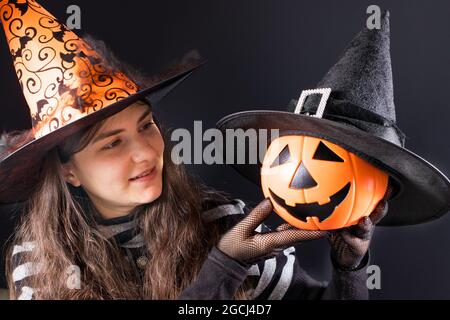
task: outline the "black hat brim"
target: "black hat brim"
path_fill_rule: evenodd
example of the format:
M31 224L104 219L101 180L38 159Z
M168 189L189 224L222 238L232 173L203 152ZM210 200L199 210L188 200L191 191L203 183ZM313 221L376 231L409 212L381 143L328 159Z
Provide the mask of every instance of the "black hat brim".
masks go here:
M192 74L192 72L204 64L204 61L199 61L169 76L168 76L157 83L123 99L118 101L67 125L28 143L12 153L0 162L0 204L4 204L20 202L27 200L35 188L39 179L39 174L43 158L47 152L59 144L66 138L81 130L121 111L136 101L143 100L149 101L152 105L156 104L172 90Z
M442 216L450 210L450 180L434 166L414 153L390 142L348 125L324 119L282 111L257 111L238 112L223 118L215 126L224 133L228 129L240 129L244 130L253 129L278 129L280 136L289 135L302 135L325 139L342 147L388 173L398 185L398 191L389 201L389 212L379 225L388 226L399 226L419 224L434 220ZM235 169L251 181L260 185L260 173L261 163L256 164L231 164ZM246 150L249 154L258 154L257 145L250 144Z

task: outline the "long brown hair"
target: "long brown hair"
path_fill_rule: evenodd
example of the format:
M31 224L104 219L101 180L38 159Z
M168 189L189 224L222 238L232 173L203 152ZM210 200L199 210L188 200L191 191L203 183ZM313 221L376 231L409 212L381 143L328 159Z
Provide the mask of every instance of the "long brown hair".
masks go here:
M48 153L43 162L41 178L36 190L27 203L24 214L8 252L8 259L12 255L12 245L33 241L35 247L22 263L32 262L39 266L39 275L30 278L29 286L39 289L35 294L35 298L48 299L175 299L196 277L211 248L215 245L224 231L223 227L215 223L205 223L201 216L206 203L226 203L230 200L226 195L208 188L198 183L187 173L182 165L175 165L170 159L170 148L165 148L163 174L163 191L161 196L153 202L139 207L138 224L142 231L149 259L142 284L135 278L118 245L111 239L106 238L99 230L94 215L98 214L89 198L83 198L73 192L62 175L61 167L73 154L82 150L90 141L104 122L100 122L68 138L59 146ZM75 265L81 269L82 289L69 289L66 274L69 267ZM12 298L17 296L12 278L12 260L7 261L7 275ZM245 297L242 289L236 297Z
M166 145L164 159L162 195L156 201L138 207L138 225L142 232L149 259L142 284L134 275L119 246L114 240L106 238L100 231L94 218L95 208L89 198L81 197L75 193L62 176L62 164L68 161L73 154L82 150L90 141L106 120L89 127L66 139L57 147L51 150L43 160L39 184L25 206L23 215L8 251L7 268L7 276L12 299L17 296L12 278L13 264L11 258L13 245L33 241L35 245L33 251L27 254L26 260L15 264L31 262L39 265L39 274L30 278L29 286L36 289L34 297L38 299L175 299L185 287L194 281L211 248L217 243L225 228L215 222L207 223L203 221L201 215L205 203L227 203L231 199L227 196L200 184L188 175L183 165L175 165L170 159L170 151L169 140L159 124ZM142 85L143 77L128 66L124 67L106 48L104 43L91 39L87 39L97 51L101 52L116 69L125 70L133 80ZM81 289L69 289L67 282L67 269L74 265L81 269ZM11 139L22 143L31 137L25 133L21 135L12 135ZM236 298L245 298L245 289L239 289Z

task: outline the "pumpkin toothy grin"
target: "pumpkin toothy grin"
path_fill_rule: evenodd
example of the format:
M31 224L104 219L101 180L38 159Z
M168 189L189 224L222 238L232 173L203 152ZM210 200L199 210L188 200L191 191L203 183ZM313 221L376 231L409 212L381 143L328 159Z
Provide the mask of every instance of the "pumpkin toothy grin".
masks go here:
M342 189L330 197L330 201L326 204L320 205L316 202L312 203L296 204L295 207L287 205L284 199L275 194L269 187L269 189L272 199L274 199L277 204L281 206L286 210L292 215L297 218L305 222L307 217L311 217L315 216L321 221L327 219L333 212L338 205L345 199L349 192L351 183L347 183Z

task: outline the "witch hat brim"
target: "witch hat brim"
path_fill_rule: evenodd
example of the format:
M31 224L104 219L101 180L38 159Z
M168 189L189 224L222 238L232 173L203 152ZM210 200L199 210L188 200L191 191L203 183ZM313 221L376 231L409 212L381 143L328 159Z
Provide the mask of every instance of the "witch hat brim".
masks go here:
M280 111L262 111L257 110L232 114L224 118L217 123L217 128L223 132L229 129L265 129L269 131L273 129L279 129L280 136L291 135L302 135L325 139L342 147L364 159L373 165L389 173L396 187L397 191L389 201L389 214L378 224L386 226L397 226L418 224L434 220L440 217L450 210L450 180L431 164L414 153L404 148L360 130L338 122ZM261 164L232 164L236 170L251 181L259 185ZM257 143L249 146L246 150L249 154L258 154Z
M12 203L25 201L33 192L39 180L40 167L42 164L42 159L49 150L56 146L67 137L72 135L80 130L111 116L123 110L128 106L139 100L146 100L152 105L156 104L165 96L205 63L205 61L196 61L183 69L177 71L176 75L170 75L153 85L95 112L84 117L42 137L29 142L0 161L0 197L0 203Z

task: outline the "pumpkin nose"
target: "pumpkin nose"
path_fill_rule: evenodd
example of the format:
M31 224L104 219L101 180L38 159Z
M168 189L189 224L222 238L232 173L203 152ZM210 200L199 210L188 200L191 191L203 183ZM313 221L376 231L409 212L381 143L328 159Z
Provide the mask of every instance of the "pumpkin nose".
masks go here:
M295 175L290 185L291 190L292 189L304 189L311 188L317 186L317 183L308 171L303 162L302 162L295 172Z

